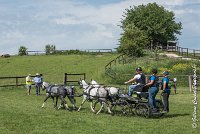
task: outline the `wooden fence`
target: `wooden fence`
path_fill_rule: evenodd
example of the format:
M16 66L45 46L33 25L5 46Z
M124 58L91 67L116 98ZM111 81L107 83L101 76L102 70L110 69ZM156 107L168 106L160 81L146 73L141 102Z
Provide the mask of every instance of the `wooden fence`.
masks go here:
M24 79L28 76L13 76L9 77L0 77L0 87L5 87L14 86L19 87L17 86L22 86L26 85L26 80ZM30 77L34 77L36 76L32 76ZM40 74L41 76L43 75L41 74Z
M169 46L168 48L167 46L167 51L170 52L176 52L181 56L189 58L189 57L194 58L200 59L200 50L185 48L177 46Z
M113 52L112 49L87 49L84 51L88 52L92 52L105 53L112 53Z
M122 54L123 55L120 55L113 60L109 62L109 63L105 65L105 73L111 77L111 78L115 78L115 72L114 74L110 72L113 66L114 66L118 63L126 64L125 63L125 59L126 55Z
M26 51L27 53L27 55L41 55L44 54L42 55L46 54L45 51Z
M77 74L73 73L64 73L64 85L66 85L71 82L75 83L73 82L79 82L80 79L84 79L85 80L86 78L86 74L84 73ZM79 76L78 78L76 77ZM71 76L71 77L70 78L70 76Z

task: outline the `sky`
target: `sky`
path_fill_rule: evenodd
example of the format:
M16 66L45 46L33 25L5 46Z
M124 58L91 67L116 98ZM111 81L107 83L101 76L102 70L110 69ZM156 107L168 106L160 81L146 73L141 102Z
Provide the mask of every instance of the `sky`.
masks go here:
M44 51L45 45L50 44L55 45L57 50L61 50L78 49L82 50L89 49L113 49L117 47L118 41L122 32L122 30L119 26L124 11L131 6L136 6L155 2L160 5L166 7L164 8L175 13L176 22L182 22L183 29L181 31L182 34L177 36L178 38L178 46L200 50L200 0L124 0L0 0L0 54L17 54L20 46L24 46L28 48L28 51Z

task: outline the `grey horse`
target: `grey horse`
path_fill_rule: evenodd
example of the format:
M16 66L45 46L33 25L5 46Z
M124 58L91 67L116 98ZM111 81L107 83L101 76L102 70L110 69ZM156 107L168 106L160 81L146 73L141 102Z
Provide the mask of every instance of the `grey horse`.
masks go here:
M70 111L70 108L69 108L65 99L66 95L72 104L73 106L73 108L76 112L77 110L75 97L74 99L74 87L66 87L59 85L52 85L46 82L43 82L42 85L42 89L45 90L46 90L46 97L42 105L43 108L44 106L46 101L51 97L53 100L53 104L54 102L54 96L56 99L56 105L55 103L54 107L57 108L58 97L59 99L60 97L61 103L58 109L60 109L62 106L66 108L65 109Z

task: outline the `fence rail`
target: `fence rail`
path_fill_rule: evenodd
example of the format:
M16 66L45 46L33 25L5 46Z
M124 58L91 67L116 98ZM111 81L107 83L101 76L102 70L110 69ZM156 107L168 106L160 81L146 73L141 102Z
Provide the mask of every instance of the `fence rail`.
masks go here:
M25 80L25 78L28 76L11 76L7 77L0 77L0 87L5 87L14 86L19 87L17 86L22 86L26 85ZM1 82L3 81L3 83L1 86ZM30 77L34 77L36 76L32 76ZM43 75L41 74L40 74L41 76Z
M111 49L87 49L84 51L89 52L97 52L108 53L106 52L112 53L114 51Z
M172 46L174 47L167 47L167 51L170 52L176 52L181 56L186 56L187 58L191 57L192 58L196 58L200 59L200 50L185 48L177 46Z
M64 73L64 85L66 85L70 82L79 82L80 79L84 79L85 81L86 77L86 74L84 73L78 73L80 74L76 73ZM71 76L75 77L77 78L72 78L74 79L68 77ZM83 76L78 78L76 76Z

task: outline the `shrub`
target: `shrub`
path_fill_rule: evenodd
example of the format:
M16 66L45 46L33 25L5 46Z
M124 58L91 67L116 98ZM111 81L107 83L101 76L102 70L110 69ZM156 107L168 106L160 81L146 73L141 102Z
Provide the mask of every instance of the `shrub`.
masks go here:
M18 54L20 56L27 55L27 51L26 53L27 49L25 46L20 46Z

